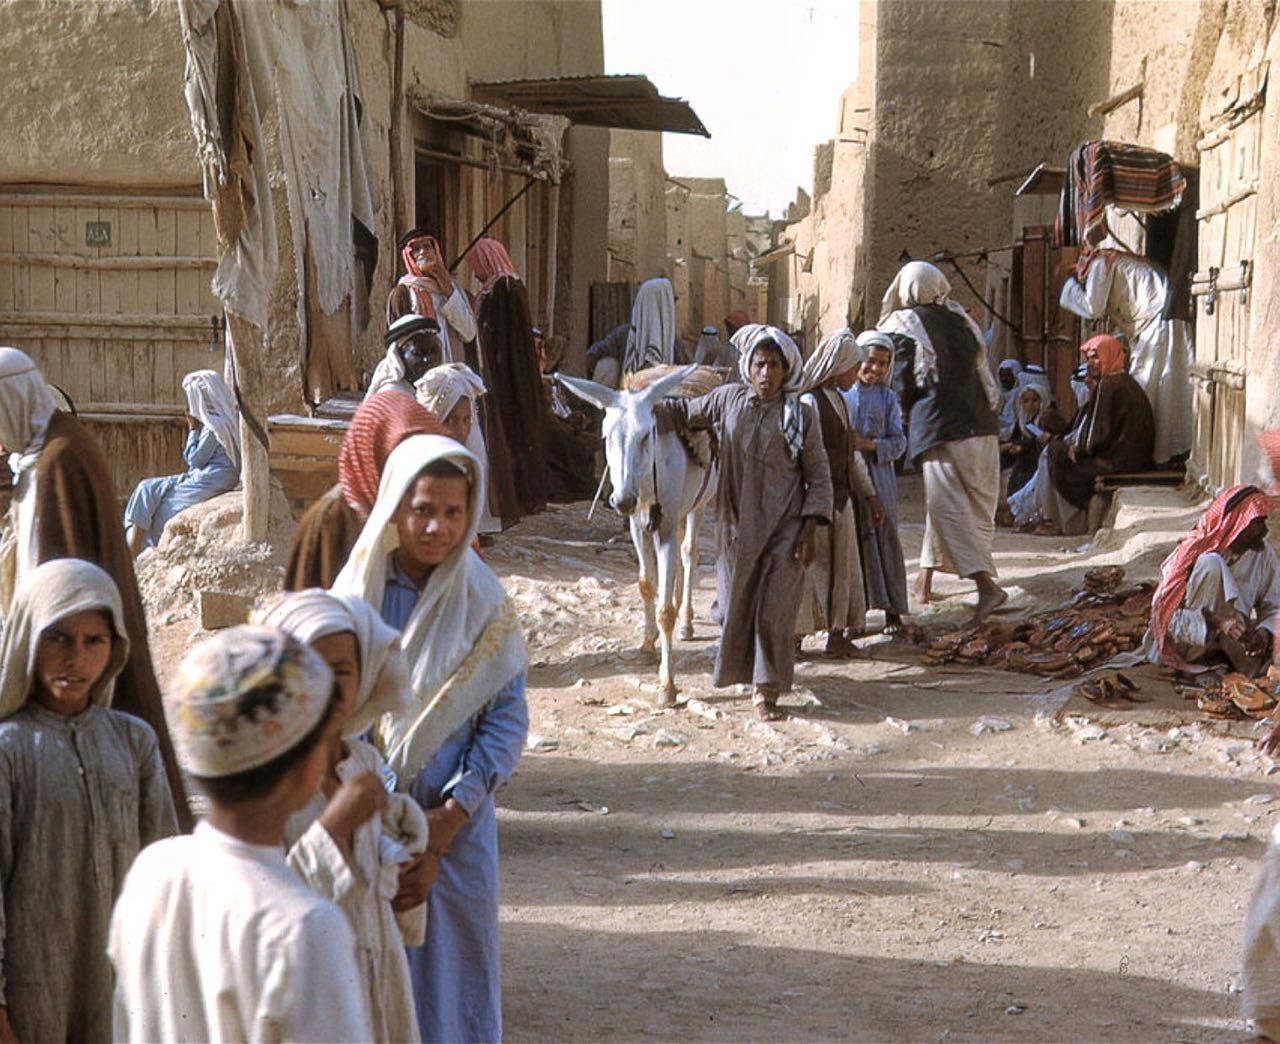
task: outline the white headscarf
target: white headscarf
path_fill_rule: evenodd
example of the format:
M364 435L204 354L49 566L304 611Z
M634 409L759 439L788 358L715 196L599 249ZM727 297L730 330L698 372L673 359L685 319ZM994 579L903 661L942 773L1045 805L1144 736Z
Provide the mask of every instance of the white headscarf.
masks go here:
M913 309L920 306L937 304L962 317L975 338L979 353L977 364L989 403L994 410L1000 404L1000 390L985 362L985 335L965 309L950 299L951 286L941 271L927 261L912 261L901 268L885 292L877 327L880 331L903 333L912 338L916 345L914 375L918 384L937 379L937 355L924 324Z
M375 506L332 590L382 606L389 554L398 547L398 531L393 520L400 503L424 468L436 461L449 461L464 471L470 481L467 532L457 548L431 572L401 635L401 645L409 661L413 707L398 720L384 722L382 738L388 762L407 787L448 737L485 706L487 702L527 668L528 659L516 612L499 579L472 549L485 494L484 471L476 456L450 438L417 434L400 443L390 455L383 473Z
M638 289L631 313L630 326L623 358L623 373L631 373L656 365L673 364L676 335L675 300L672 285L666 277L658 277L644 282Z
M889 362L881 378L880 383L888 386L892 385L895 358L897 349L893 339L887 334L874 329L864 331L857 336L857 345L861 349L863 361L867 358L872 348L880 348L889 352Z
M1014 378L1014 388L1006 392L1001 384L1001 393L1003 397L999 418L1000 434L1001 439L1009 438L1018 419L1016 407L1016 403L1019 386L1019 377L1022 371L1022 365L1015 359L1005 359L1000 362L997 368L998 375L1002 375L1007 372L1011 372Z
M376 366L371 376L369 385L364 397L369 398L383 391L393 390L411 394L412 390L406 378L405 366L398 343L387 348L384 357Z
M430 369L415 385L416 397L419 403L443 423L461 398L465 395L474 403L476 399L486 393L486 388L482 379L464 363L446 363Z
M471 402L472 420L465 444L466 448L480 461L488 462L488 453L478 410L477 399L488 392L482 379L464 363L447 363L430 369L415 385L416 400L435 417L443 423L462 397L466 395ZM482 517L489 519L487 505L481 504Z
M84 611L101 610L109 617L114 637L109 665L90 691L90 701L108 707L113 699L115 680L127 661L129 646L118 589L109 575L97 565L78 559L54 559L41 564L26 575L16 590L0 647L0 719L7 718L19 710L30 698L34 687L37 646L42 633L58 621Z
M740 372L744 382L751 387L750 367L753 354L765 341L771 341L782 353L785 371L781 392L783 396L782 432L792 459L798 461L803 444L804 435L800 394L804 386L805 376L803 360L798 347L788 335L776 327L754 323L738 328L730 342L738 352Z
M1042 371L1021 369L1015 387L1010 394L1016 423L1026 432L1037 436L1040 432L1038 424L1039 418L1044 409L1049 406L1052 395L1047 374ZM1040 396L1040 407L1033 416L1024 407L1022 400L1022 393L1029 388L1035 390Z
M45 439L49 422L57 407L56 401L42 374L30 357L16 348L0 346L0 443L9 455L10 465L16 477L34 465Z
M239 414L233 393L220 374L210 370L200 370L187 374L183 379L183 388L186 394L188 411L200 421L203 426L210 429L234 466L238 467L240 462Z
M814 353L804 364L804 388L811 390L818 387L831 378L859 365L867 354L848 328L837 331L822 340Z
M411 706L408 664L399 645L399 633L384 623L373 607L358 597L312 588L284 595L256 616L255 622L281 629L308 645L317 639L348 632L354 634L360 655L359 684L353 711L343 730L345 737L358 737L378 723L386 713L401 717Z

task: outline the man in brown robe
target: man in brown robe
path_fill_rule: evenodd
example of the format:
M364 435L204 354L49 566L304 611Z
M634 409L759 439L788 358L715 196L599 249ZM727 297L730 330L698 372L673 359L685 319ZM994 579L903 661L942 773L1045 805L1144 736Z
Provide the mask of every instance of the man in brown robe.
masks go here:
M111 480L111 470L100 447L74 415L55 409L54 398L33 360L15 348L0 348L0 442L15 458L16 481L10 519L16 546L12 548L13 586L34 566L56 558L81 558L99 566L109 574L119 589L130 643L128 659L117 680L113 707L147 721L156 734L181 828L188 831L195 825L186 801L184 784L174 756L149 649L144 609Z
M740 330L736 338L744 384L725 384L696 399L667 399L660 409L680 414L691 427L714 427L719 434L719 483L717 501L717 593L723 624L714 677L716 686L754 683L753 702L764 721L786 717L776 706L779 695L790 690L794 673L794 628L807 567L813 559L815 526L829 524L832 513L832 483L816 410L799 399L804 367L798 349L785 332L753 323Z
M1141 386L1126 370L1123 344L1113 337L1099 335L1086 342L1080 350L1086 361L1088 377L1098 382L1072 432L1066 438L1051 442L1047 449L1049 475L1054 489L1070 506L1082 512L1087 510L1097 476L1106 474L1148 470L1153 467L1155 424L1152 406ZM1074 529L1069 520L1057 520L1065 533Z

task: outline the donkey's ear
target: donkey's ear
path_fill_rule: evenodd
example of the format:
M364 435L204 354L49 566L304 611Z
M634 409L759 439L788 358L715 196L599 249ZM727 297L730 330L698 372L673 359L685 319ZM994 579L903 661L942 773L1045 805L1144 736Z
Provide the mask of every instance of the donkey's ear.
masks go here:
M690 377L697 369L697 365L688 365L663 376L647 386L642 392L632 393L643 397L644 402L654 402L674 393L678 386Z
M598 408L604 410L617 406L621 397L621 393L608 387L585 378L574 377L558 373L556 377L569 391Z

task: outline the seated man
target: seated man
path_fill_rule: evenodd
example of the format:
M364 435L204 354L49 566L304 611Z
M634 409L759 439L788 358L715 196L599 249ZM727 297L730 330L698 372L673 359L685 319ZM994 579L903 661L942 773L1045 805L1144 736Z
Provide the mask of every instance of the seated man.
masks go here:
M1213 501L1192 532L1185 536L1161 567L1161 579L1153 597L1150 624L1146 643L1151 660L1181 669L1204 664L1215 654L1221 654L1237 669L1253 675L1263 663L1270 661L1280 613L1280 560L1267 542L1267 517L1276 502L1254 485L1239 485L1224 492Z
M1087 509L1099 475L1148 470L1153 467L1152 453L1156 431L1151 404L1144 391L1127 372L1124 347L1116 338L1101 334L1083 343L1081 350L1093 390L1066 437L1051 441L1042 453L1033 486L1028 482L1025 491L1034 497L1034 506L1020 504L1021 497L1011 497L1010 504L1017 521L1039 520L1047 530L1075 536L1087 529Z

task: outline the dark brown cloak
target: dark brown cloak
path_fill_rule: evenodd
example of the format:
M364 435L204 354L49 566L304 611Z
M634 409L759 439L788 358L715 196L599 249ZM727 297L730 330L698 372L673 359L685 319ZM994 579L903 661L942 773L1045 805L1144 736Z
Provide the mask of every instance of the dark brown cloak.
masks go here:
M309 588L330 588L347 560L363 525L356 513L345 501L339 484L335 484L328 492L308 508L301 519L290 549L285 571L284 590L297 591Z
M1080 416L1075 435L1051 443L1048 448L1050 477L1055 487L1067 501L1079 509L1087 508L1093 495L1095 479L1100 475L1149 470L1154 467L1153 456L1155 424L1152 406L1141 386L1126 372L1103 376ZM1076 462L1071 461L1067 453L1074 439L1077 445Z
M478 335L483 373L490 404L496 408L505 440L511 472L520 504L525 514L543 510L547 502L546 451L546 407L537 353L534 347L527 293L523 283L515 276L501 276L488 291L481 294L476 303ZM498 448L490 445L491 459Z
M74 416L60 411L53 414L35 468L35 521L38 563L60 558L79 558L97 564L113 578L119 590L130 644L129 657L117 682L114 707L146 721L156 733L180 826L187 832L194 826L164 715L162 701L149 650L145 613L124 531L121 508L111 487L111 470L99 445Z

